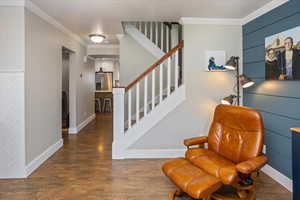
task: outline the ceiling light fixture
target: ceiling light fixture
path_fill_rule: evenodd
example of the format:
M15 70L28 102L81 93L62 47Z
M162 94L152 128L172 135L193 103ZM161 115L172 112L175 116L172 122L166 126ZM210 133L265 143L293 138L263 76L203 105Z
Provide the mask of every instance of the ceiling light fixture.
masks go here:
M90 40L94 43L99 43L103 42L103 41L106 37L104 35L98 34L91 34L90 36L89 34Z

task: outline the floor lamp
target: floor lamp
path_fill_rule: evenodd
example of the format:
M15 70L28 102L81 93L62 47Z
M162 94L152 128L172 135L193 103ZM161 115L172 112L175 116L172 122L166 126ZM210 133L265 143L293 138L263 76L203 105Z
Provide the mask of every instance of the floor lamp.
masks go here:
M232 56L227 62L225 66L225 67L227 70L236 71L236 79L237 95L231 95L222 99L222 104L227 104L232 105L234 101L235 97L237 100L237 105L240 106L240 86L241 84L242 88L248 88L254 85L255 83L254 81L249 78L245 75L244 74L240 75L239 66L240 58L238 57Z

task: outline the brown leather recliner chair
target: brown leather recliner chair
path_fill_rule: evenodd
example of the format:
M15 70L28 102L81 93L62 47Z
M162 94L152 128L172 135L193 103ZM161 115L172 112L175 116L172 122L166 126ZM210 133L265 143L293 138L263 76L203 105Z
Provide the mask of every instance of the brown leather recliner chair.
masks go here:
M184 144L188 149L184 158L180 158L169 161L163 165L163 171L179 189L168 196L170 200L185 193L194 198L206 200L212 199L219 200L232 200L236 199L253 200L256 198L255 188L256 178L260 169L267 163L267 157L262 154L264 135L264 130L262 118L259 112L251 108L223 105L218 105L215 111L214 118L208 136L189 139L185 140ZM226 197L222 194L218 193L219 189L226 185L234 189L237 197L233 198ZM208 143L208 148L204 148L204 143ZM196 145L196 148L191 148Z

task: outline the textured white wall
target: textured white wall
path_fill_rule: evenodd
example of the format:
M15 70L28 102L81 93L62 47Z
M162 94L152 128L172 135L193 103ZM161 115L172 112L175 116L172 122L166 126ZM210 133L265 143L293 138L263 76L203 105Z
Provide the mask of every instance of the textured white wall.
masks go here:
M203 67L206 50L225 50L228 57L233 55L241 57L242 51L242 26L204 25L185 25L183 30L185 43L184 52L184 81L186 88L187 101L172 112L155 127L132 146L132 149L183 149L184 147L182 143L185 138L194 137L202 135L207 135L208 131L213 115L214 108L219 104L222 98L233 93L233 89L235 82L234 72L204 72Z
M24 8L20 7L4 7L0 6L0 84L0 145L0 178L24 177L25 173L25 136L24 113L24 42Z
M71 119L70 124L71 128L75 127L94 114L94 62L90 60L84 64L84 57L86 54L86 48L42 19L26 9L25 17L26 31L26 57L25 80L25 107L26 113L25 117L26 131L26 164L30 163L31 161L61 139L61 102L62 80L62 47L65 47L75 52L70 57L70 114ZM80 76L82 73L82 79Z

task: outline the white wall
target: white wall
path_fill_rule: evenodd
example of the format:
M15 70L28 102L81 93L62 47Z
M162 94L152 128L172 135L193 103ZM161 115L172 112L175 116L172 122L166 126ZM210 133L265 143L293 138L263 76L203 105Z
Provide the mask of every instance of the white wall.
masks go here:
M52 145L61 140L61 102L62 80L62 48L63 46L75 52L71 54L70 61L70 128L76 127L89 117L94 114L94 63L90 59L86 65L83 58L87 54L86 47L82 45L54 27L30 11L26 9L25 15L26 33L26 60L25 83L25 107L26 113L25 117L26 129L26 164L28 164ZM82 79L80 76L82 73Z
M24 60L24 11L24 7L18 7L0 6L0 85L0 139L0 178L9 178L13 177L18 178L23 177L25 172L25 150L24 105L24 69L25 65Z
M127 35L126 35L120 39L120 83L122 86L126 86L136 78L153 64L154 64L157 59L153 56L144 48L135 41L134 39Z
M241 57L242 49L242 26L207 25L184 25L183 31L185 44L184 51L184 81L186 88L187 101L173 111L156 126L132 146L132 149L184 149L182 142L186 138L194 137L202 135L207 135L210 124L212 119L215 106L219 104L222 98L233 93L233 89L235 82L234 73L230 72L204 72L203 66L206 50L225 50L229 58L232 55Z
M119 45L99 45L95 44L97 45L88 45L88 47L87 51L88 55L106 55L108 56L113 55L117 55L121 54L119 52Z

